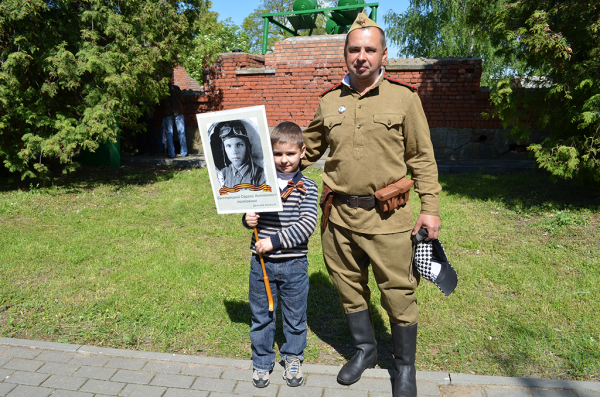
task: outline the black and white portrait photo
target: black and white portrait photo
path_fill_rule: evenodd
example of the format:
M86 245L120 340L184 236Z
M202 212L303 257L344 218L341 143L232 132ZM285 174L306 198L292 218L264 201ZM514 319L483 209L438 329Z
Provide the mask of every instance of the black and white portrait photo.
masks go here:
M198 114L197 118L205 156L218 213L233 213L275 211L282 207L276 184L276 174L268 128L264 106L253 107Z

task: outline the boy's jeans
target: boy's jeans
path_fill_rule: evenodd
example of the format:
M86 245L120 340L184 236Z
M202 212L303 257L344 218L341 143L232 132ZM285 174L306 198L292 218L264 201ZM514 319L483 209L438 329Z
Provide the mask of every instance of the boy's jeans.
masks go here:
M173 141L173 127L175 121L179 139L181 149L180 153L183 158L187 155L187 146L186 141L185 128L184 115L178 115L176 116L170 116L164 117L164 123L167 139L168 157L173 158L176 156Z
M249 283L249 302L252 313L252 323L250 331L250 336L252 344L252 359L254 369L269 370L273 368L275 360L274 344L276 313L278 301L278 291L282 306L283 332L286 340L280 350L281 359L296 357L302 360L304 350L307 344L307 323L306 319L307 299L309 287L308 268L308 261L306 257L292 258L288 260L272 261L265 260L265 265L273 297L274 311L269 313L268 306L268 301L264 284L262 269L258 256L252 255Z

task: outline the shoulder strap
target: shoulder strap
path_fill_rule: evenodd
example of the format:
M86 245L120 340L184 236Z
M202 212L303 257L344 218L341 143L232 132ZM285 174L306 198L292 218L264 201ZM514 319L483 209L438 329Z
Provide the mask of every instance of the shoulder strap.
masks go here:
M320 94L319 97L321 97L323 96L329 92L337 88L343 84L341 82L329 88Z
M404 86L408 88L412 91L415 92L418 90L417 87L399 80L391 78L387 76L384 76L385 79L393 83L398 84Z

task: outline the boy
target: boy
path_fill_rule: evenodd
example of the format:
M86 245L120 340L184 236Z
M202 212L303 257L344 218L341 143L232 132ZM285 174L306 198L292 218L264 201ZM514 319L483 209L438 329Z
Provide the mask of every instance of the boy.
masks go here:
M252 237L251 249L252 253L249 287L249 300L252 316L250 335L252 346L253 374L252 382L254 386L261 388L268 386L270 382L270 373L274 367L275 355L273 348L275 331L275 316L277 305L277 290L282 303L283 330L286 341L280 348L281 359L286 363L283 377L288 385L293 387L302 385L304 380L301 368L307 333L306 319L307 299L309 286L307 252L308 237L315 231L317 219L317 206L318 188L314 182L299 171L299 164L305 153L302 131L294 122L283 122L276 126L271 134L271 139L279 186L283 203L283 212L246 213L243 218L243 224L248 228L258 227L259 241ZM263 254L266 269L273 295L274 311L269 313L267 299L259 253Z

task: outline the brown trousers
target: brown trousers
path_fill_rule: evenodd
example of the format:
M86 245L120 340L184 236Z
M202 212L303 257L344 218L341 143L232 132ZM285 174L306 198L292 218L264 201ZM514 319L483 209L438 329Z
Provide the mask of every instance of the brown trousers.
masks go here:
M332 281L338 291L341 304L344 312L351 313L368 309L371 293L368 284L368 268L371 263L374 276L381 293L381 305L387 312L391 322L405 326L415 324L418 320L418 310L416 298L414 292L419 282L418 272L411 272L412 243L410 239L411 231L389 234L367 234L357 233L329 222L322 234L322 244L325 263Z

